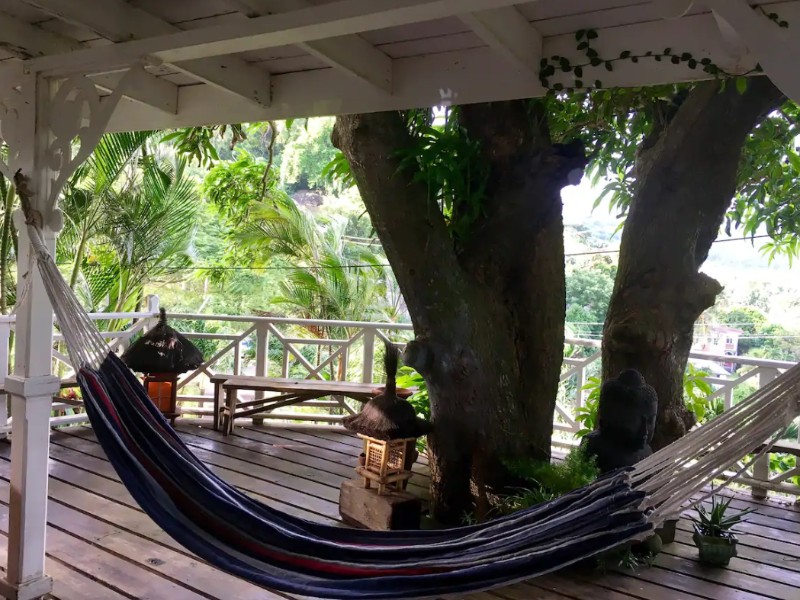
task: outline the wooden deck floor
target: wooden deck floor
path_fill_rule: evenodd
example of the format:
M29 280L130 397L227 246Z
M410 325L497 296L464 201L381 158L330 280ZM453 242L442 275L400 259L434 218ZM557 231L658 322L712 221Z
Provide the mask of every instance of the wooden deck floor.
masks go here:
M287 598L220 572L181 548L142 513L120 483L88 427L76 427L53 433L51 440L48 571L56 579L53 597L65 600L119 600L129 598L160 600L208 599L267 600ZM578 574L571 572L553 575L492 592L465 596L471 600L622 600L634 598L653 600L704 599L723 600L800 599L800 509L769 503L753 503L745 496L734 501L741 508L750 503L758 510L744 527L746 534L741 536L740 554L725 571L706 569L697 562L687 523L681 521L676 542L666 547L654 566L629 572ZM179 421L179 432L202 460L223 477L254 496L292 514L327 522L338 522L338 487L343 478L351 476L359 441L337 430L313 428L237 427L235 435L225 439L206 427ZM5 442L0 447L0 535L6 536L10 447ZM423 491L425 484L424 466L419 466L413 484ZM5 564L6 540L0 538L0 564Z

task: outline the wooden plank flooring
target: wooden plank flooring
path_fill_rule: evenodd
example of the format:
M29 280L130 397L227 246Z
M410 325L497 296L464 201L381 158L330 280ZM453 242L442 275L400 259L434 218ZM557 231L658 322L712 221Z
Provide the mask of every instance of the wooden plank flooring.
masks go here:
M52 597L63 600L196 599L278 600L292 597L267 590L221 572L177 545L138 508L108 463L90 428L80 426L54 432L51 438L48 571L56 579ZM773 502L753 502L748 496L737 496L733 503L737 508L754 507L757 512L749 517L740 540L739 555L726 570L708 569L698 563L688 522L680 522L676 542L666 547L653 566L632 571L605 573L566 571L495 591L464 596L467 600L697 600L800 599L800 508L783 506ZM235 435L224 438L199 421L179 421L178 429L183 439L213 471L254 497L297 516L338 524L338 488L343 478L351 477L361 442L336 428L261 426L236 427ZM0 442L0 564L5 564L10 468L10 445ZM422 462L416 466L411 488L418 494L427 493L426 467Z

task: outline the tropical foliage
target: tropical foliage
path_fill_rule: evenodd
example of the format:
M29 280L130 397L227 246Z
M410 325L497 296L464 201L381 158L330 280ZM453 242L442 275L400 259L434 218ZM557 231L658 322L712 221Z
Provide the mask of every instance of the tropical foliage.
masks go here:
M191 264L190 251L199 199L194 183L187 177L185 161L179 158L170 160L153 154L146 147L153 134L144 133L106 135L91 158L67 183L62 203L66 225L58 243L57 258L68 270L69 282L89 309L96 311L114 311L133 310L142 301L144 288L148 283L167 280Z
M525 485L516 494L512 495L505 500L501 512L511 512L551 500L584 486L593 481L600 475L595 459L586 455L582 448L575 448L568 453L562 461L556 462L531 461L527 462L517 462L509 466L513 472L525 481Z
M374 246L348 242L352 220L338 215L320 216L300 206L280 188L278 178L264 174L265 163L242 151L235 161L216 164L204 181L204 191L219 213L229 223L227 262L231 264L244 262L256 268L281 267L281 280L272 303L283 308L288 314L311 319L348 320L395 320L398 316L397 294L393 294L394 284L384 256ZM315 334L337 336L343 333L329 328L315 328Z

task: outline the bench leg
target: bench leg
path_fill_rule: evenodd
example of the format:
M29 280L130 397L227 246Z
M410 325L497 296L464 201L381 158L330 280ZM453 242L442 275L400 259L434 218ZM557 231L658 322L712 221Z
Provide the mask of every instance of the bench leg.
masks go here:
M235 413L237 393L235 389L228 389L226 392L226 409L225 421L223 425L223 435L230 435L233 431L235 417Z
M214 387L213 410L213 427L214 431L219 431L220 425L220 414L222 391L222 383L215 383Z

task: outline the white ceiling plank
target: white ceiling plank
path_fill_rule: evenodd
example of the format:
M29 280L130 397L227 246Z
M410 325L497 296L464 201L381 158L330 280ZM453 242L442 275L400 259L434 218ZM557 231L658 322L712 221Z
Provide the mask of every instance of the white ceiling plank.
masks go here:
M79 47L78 42L32 25L5 13L0 12L0 44L19 58L25 59L34 56L40 56L70 52ZM177 113L178 87L143 72L136 76L135 84L126 88L125 95L134 100L171 114ZM113 91L123 74L118 73L105 76L99 81L95 81L102 90Z
M521 65L535 76L538 76L542 54L543 37L512 5L505 8L465 14L460 17L488 46L509 60Z
M316 41L299 45L302 49L348 75L389 93L392 91L392 59L359 36L352 35Z
M61 72L80 71L100 72L115 69L135 62L146 56L170 63L207 57L224 55L286 45L294 45L359 33L371 30L443 18L455 15L513 5L520 0L382 0L343 0L304 9L251 19L242 23L234 23L198 29L117 44L111 47L81 50L62 57L44 57L30 60L29 67L34 70L54 74ZM37 0L41 2L54 0Z
M544 89L525 67L505 59L487 47L395 59L393 65L393 95L384 94L373 88L357 87L334 69L322 69L273 76L273 105L267 109L250 108L240 101L225 102L210 91L194 86L180 89L180 113L175 117L157 117L153 111L129 102L120 105L112 118L111 127L116 130L156 127L166 128L217 123L244 122L401 109L440 104L445 99L460 104L538 97L544 94ZM706 13L677 20L660 20L601 30L594 46L602 56L618 56L623 50L640 51L676 45L697 57L708 57L725 70L740 64L731 57L712 15ZM585 79L591 81L600 79L605 87L637 87L675 82L686 82L709 78L702 70L672 63L641 60L637 63L620 61L611 73L602 68L585 67ZM565 55L576 62L582 58L576 50L574 33L544 39L544 56ZM567 84L569 74L560 74L552 79ZM756 63L751 56L743 68L750 69ZM800 1L794 12L800 22ZM792 20L791 10L782 17Z
M178 87L170 82L139 69L131 76L135 79L128 84L128 91L124 94L133 100L162 111L168 114L177 114L178 108ZM117 87L125 73L109 73L89 77L99 88L112 92Z
M51 54L66 53L81 48L78 43L65 37L52 33L30 24L4 12L0 12L0 43L4 49L18 57L23 59Z
M336 38L298 44L301 49L354 78L385 91L391 94L391 58L358 35L350 35ZM237 4L243 5L250 17L257 17L307 8L314 5L308 0L237 0Z
M92 29L103 37L119 43L157 36L167 36L182 32L179 28L156 16L135 7L122 0L22 0L60 19ZM261 106L269 105L271 92L269 74L261 69L249 65L238 57L224 56L173 63L175 68L206 83L247 99Z

